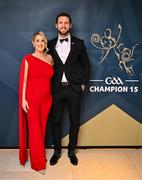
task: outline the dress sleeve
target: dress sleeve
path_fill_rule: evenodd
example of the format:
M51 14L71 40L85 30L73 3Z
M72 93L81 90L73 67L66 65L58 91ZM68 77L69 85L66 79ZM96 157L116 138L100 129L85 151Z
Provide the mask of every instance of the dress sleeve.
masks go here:
M22 97L23 85L24 79L25 63L25 56L22 61L20 69L19 82L19 160L21 164L21 165L25 165L26 161L28 160L27 145L27 126L26 113L23 111L22 106Z

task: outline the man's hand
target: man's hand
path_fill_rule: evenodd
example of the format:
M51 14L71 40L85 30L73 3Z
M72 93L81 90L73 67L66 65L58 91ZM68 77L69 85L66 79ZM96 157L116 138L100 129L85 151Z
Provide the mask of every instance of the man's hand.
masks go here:
M82 90L83 91L84 91L86 86L82 84L81 86Z

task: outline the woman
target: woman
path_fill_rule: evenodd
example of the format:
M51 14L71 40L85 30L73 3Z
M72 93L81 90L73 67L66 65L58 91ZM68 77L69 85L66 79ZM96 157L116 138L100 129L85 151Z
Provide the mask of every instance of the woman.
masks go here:
M28 159L27 144L26 139L27 141L26 133L26 127L28 127L29 155L30 153L31 168L35 170L40 172L41 174L45 174L46 164L45 141L46 126L49 112L51 107L52 102L51 89L51 79L54 73L53 68L53 60L51 56L45 52L47 48L47 38L43 32L37 32L33 35L32 42L33 46L35 50L32 54L25 55L22 62L21 67L20 73L19 90L19 129L20 133L19 142L19 159L21 164L24 165ZM26 125L26 121L28 122L28 126Z

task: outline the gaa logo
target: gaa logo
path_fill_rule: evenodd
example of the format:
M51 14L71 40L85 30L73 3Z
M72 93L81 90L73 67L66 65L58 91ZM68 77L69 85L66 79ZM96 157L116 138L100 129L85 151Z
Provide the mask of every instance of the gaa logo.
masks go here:
M115 85L121 85L119 84L123 85L123 83L120 77L108 77L105 79L105 83L108 85L112 85L110 84Z

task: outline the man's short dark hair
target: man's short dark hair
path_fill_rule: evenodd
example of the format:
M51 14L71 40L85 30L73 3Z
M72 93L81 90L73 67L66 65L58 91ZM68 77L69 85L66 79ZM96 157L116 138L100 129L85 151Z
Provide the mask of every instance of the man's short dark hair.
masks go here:
M69 18L70 25L72 22L71 16L67 13L66 12L62 12L60 13L56 16L56 24L58 22L58 18L62 16L65 16Z

